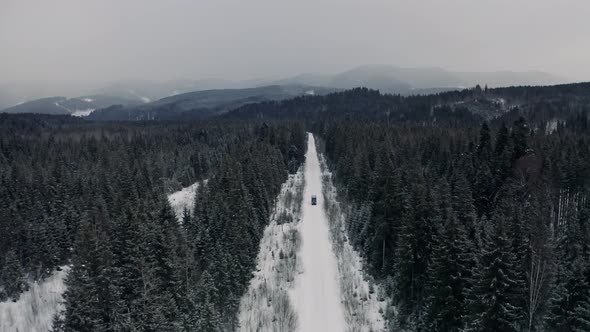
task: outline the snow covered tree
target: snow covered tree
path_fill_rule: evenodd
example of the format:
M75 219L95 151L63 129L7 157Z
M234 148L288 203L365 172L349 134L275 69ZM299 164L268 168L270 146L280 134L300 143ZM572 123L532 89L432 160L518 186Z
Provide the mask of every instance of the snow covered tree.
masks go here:
M217 291L214 285L214 281L209 273L206 270L201 277L196 289L194 300L196 304L196 310L195 312L196 316L195 331L213 332L221 330L220 318L215 305L217 301L216 293Z
M517 260L512 251L510 242L506 235L504 220L499 216L494 221L493 230L484 235L482 252L475 275L476 281L474 288L469 295L468 305L472 310L472 315L468 330L485 332L500 331L516 331L520 330L519 323L522 317L522 310L519 306L521 296L516 279Z
M590 271L587 260L588 244L578 219L570 214L570 219L563 225L564 229L558 241L556 250L557 256L556 271L550 299L548 313L545 318L547 328L556 331L587 331L590 327L590 287L588 279Z
M406 202L411 208L406 209L406 213L402 216L398 247L396 253L396 279L398 291L397 298L401 306L401 312L406 315L413 313L420 314L423 296L427 278L427 272L432 250L432 238L434 231L434 226L432 220L437 218L431 197L428 196L427 188L422 181L418 180L411 190L411 193Z
M581 261L580 259L576 259L571 267L567 267L560 264L559 271L557 275L555 285L550 300L549 311L546 317L547 328L552 331L560 332L571 331L581 332L590 330L590 287L586 275L588 269Z
M20 262L16 254L13 250L9 250L4 257L4 261L0 275L0 286L3 286L5 294L14 301L18 300L20 293L26 289L27 285L24 272Z
M443 182L439 187L440 197L438 201L440 207L434 211L440 212L443 218L434 237L433 252L428 271L428 279L426 303L426 312L424 320L424 326L426 330L437 331L459 331L464 327L466 318L469 313L465 297L473 287L474 280L472 276L477 262L473 244L469 238L464 225L460 223L452 206L448 185Z
M80 227L75 244L73 262L72 267L65 282L67 289L64 295L66 308L64 326L66 331L92 331L97 329L100 322L100 306L98 290L95 282L100 268L96 259L98 255L97 249L98 245L95 232L89 220L85 219Z

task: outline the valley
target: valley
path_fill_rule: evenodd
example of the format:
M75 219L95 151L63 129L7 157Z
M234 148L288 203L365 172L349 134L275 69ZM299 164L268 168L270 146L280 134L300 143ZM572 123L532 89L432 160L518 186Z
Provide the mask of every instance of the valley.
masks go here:
M590 2L437 0L403 1L150 0L52 1L0 0L0 332L590 332L590 42Z

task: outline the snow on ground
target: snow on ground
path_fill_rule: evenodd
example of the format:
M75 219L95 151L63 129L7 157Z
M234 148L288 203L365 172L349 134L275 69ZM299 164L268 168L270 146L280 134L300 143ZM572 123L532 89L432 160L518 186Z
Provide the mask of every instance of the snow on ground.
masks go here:
M9 301L0 303L0 331L5 332L46 332L51 328L53 317L57 312L63 309L62 299L62 295L65 290L64 280L70 268L66 266L62 266L60 271L56 271L49 277L39 283L36 282L29 285L29 290L21 294L19 300L16 302Z
M303 210L303 220L299 228L302 240L301 248L298 254L301 269L295 283L295 288L289 292L299 319L299 331L309 332L314 331L330 331L341 332L349 330L346 323L341 294L337 260L332 248L327 217L323 207L321 170L313 135L309 134L308 139L308 149L306 154L305 173L305 184ZM318 205L311 205L311 195L317 195Z
M62 105L58 102L54 102L55 106L59 107L67 111L71 116L80 117L85 117L91 114L95 109L90 109L92 108L87 109L83 109L75 110L70 109Z
M89 115L96 110L94 109L87 109L83 110L74 110L71 114L71 116L80 117L85 117Z
M304 171L290 176L282 188L269 224L265 230L257 260L257 269L254 273L247 292L241 299L239 321L241 331L327 331L343 332L348 331L384 331L386 325L382 315L389 302L383 291L363 270L363 261L348 242L344 226L345 215L337 200L336 191L324 161L319 161L314 138L310 133ZM317 195L318 205L311 206L311 195Z
M303 197L303 188L304 184L303 171L299 170L296 174L290 175L288 179L283 185L277 199L270 223L265 229L257 259L257 268L253 275L247 291L241 300L239 317L240 331L295 331L297 323L297 316L289 299L288 290L292 288L296 272L297 256L300 240L297 228L301 217L301 204Z
M94 99L90 98L83 98L82 100L86 102L90 103L94 102Z
M193 184L169 195L168 196L168 200L176 215L178 220L182 220L183 213L185 208L192 212L194 208L194 203L196 192L201 182L197 182ZM205 183L208 180L204 180Z
M554 118L547 122L545 130L545 134L549 135L556 131L559 123L559 120Z
M338 269L341 276L340 286L344 301L345 314L348 331L385 331L386 325L383 315L391 301L385 294L384 289L375 283L373 279L364 271L362 259L349 242L345 227L345 214L337 198L336 189L332 181L332 175L327 168L323 155L321 161L323 184L323 195L325 199L324 205L329 219L331 238L338 261Z

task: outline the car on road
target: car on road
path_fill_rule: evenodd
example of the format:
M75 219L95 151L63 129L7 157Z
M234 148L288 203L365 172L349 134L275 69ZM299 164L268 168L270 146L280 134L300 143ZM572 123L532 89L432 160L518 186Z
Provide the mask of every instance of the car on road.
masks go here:
M312 195L311 198L311 204L313 205L317 205L317 197L316 195Z

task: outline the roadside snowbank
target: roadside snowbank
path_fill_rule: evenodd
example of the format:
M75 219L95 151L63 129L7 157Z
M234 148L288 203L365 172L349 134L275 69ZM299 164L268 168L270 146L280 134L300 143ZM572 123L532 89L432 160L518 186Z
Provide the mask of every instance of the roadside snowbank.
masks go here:
M66 288L64 284L65 277L70 268L67 266L62 266L60 271L56 271L49 277L44 280L40 283L34 282L29 285L29 290L21 294L19 300L16 302L9 301L0 303L0 331L5 332L47 332L52 326L52 321L55 314L63 309L63 300L62 295Z
M338 262L338 269L341 277L340 285L343 298L348 331L385 331L386 325L383 315L390 301L385 295L383 288L376 284L372 277L365 272L362 259L349 242L345 227L345 214L337 198L336 189L332 181L332 174L328 169L324 158L320 154L320 161L322 172L324 207L327 213L330 227L330 236Z
M390 300L385 297L383 289L372 280L363 270L363 262L348 241L345 229L345 213L337 200L336 191L324 160L318 157L313 136L310 135L304 169L291 176L283 186L277 200L270 224L266 227L257 259L257 269L254 273L247 292L241 299L239 321L241 331L338 331L385 331L386 323L383 318L383 314ZM318 205L312 206L309 201L312 194L318 195Z
M266 227L260 245L260 251L257 257L257 269L254 273L247 292L241 299L239 319L240 331L295 331L297 324L297 317L289 299L288 290L292 288L296 272L297 258L296 254L299 248L300 240L297 226L301 218L301 206L304 184L303 171L299 170L296 174L290 175L287 181L283 184L272 214L270 224Z

